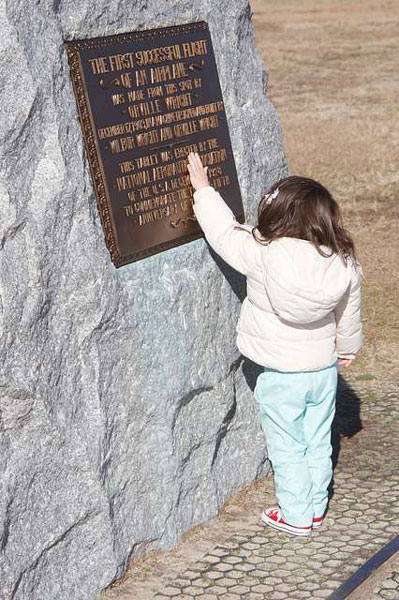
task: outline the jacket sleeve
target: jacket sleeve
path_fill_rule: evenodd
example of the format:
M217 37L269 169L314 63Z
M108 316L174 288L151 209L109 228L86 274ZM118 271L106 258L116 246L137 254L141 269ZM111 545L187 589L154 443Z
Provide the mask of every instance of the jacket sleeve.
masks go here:
M352 266L352 274L350 284L345 294L335 309L335 315L337 328L336 331L336 349L339 358L343 358L354 359L357 353L363 344L363 335L361 317L361 289L362 273L361 268Z
M212 186L206 186L194 192L194 199L193 210L207 240L211 246L228 264L241 273L246 276L255 271L260 252L261 246L253 237L251 227L247 225L241 225L236 219L233 213L224 201L219 192Z

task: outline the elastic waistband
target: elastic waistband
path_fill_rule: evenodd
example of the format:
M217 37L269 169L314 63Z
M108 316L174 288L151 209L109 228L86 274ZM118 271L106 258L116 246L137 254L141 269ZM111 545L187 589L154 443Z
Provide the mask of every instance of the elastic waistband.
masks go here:
M288 371L276 369L268 367L263 367L264 372L268 372L287 373L312 373L330 370L331 369L338 368L338 358L335 362L330 365L326 367L322 367L321 369L317 369L305 370L298 371L292 370L294 371Z

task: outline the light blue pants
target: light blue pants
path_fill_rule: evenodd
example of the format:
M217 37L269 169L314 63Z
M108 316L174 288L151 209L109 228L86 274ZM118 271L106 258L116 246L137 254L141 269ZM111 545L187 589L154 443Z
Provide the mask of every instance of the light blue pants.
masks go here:
M331 366L321 370L304 372L284 372L266 368L257 378L254 396L259 405L261 426L264 432L268 454L274 473L276 494L283 518L288 524L305 527L311 525L314 517L322 516L326 508L328 500L328 488L332 475L332 464L331 427L335 412L335 405L338 369L338 362Z

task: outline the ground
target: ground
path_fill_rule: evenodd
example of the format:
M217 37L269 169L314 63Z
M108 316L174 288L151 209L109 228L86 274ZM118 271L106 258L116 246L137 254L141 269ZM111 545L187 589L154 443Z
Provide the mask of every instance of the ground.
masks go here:
M275 503L272 477L260 480L242 489L228 502L214 520L187 533L174 549L166 553L154 552L142 559L135 561L123 579L117 582L100 597L104 600L164 600L172 598L179 600L272 600L326 598L369 558L397 535L399 519L399 460L397 450L399 434L399 384L354 381L350 382L340 379L336 422L334 430L334 470L333 491L326 523L313 532L311 538L300 538L276 532L262 525L259 518L262 509ZM395 557L389 568L355 600L381 598L399 600L399 557Z
M256 44L269 69L268 93L280 114L290 172L316 178L331 191L341 205L346 227L353 235L365 276L363 302L365 346L349 371L342 372L334 437L335 460L334 489L326 524L312 534L311 539L289 537L269 529L258 523L261 509L274 503L272 477L259 480L240 490L226 504L214 520L187 533L176 547L168 553L156 552L133 562L125 576L101 595L103 599L144 600L165 598L215 600L273 600L328 597L344 580L397 533L399 528L399 462L397 449L399 407L399 351L397 307L399 303L399 237L398 233L399 199L399 121L397 117L399 46L399 8L396 1L340 0L251 0ZM395 558L387 571L355 597L399 600L399 561Z

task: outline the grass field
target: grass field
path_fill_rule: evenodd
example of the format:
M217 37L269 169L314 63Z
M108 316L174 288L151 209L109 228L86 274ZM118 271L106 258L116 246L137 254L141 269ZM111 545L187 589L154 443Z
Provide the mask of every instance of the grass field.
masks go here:
M399 121L398 117L399 79L399 4L395 1L352 0L333 2L326 0L251 0L256 45L269 70L268 95L279 111L290 172L311 177L320 181L331 191L342 207L345 224L354 237L359 259L365 274L363 301L363 315L366 344L351 368L357 379L399 379L399 268Z

